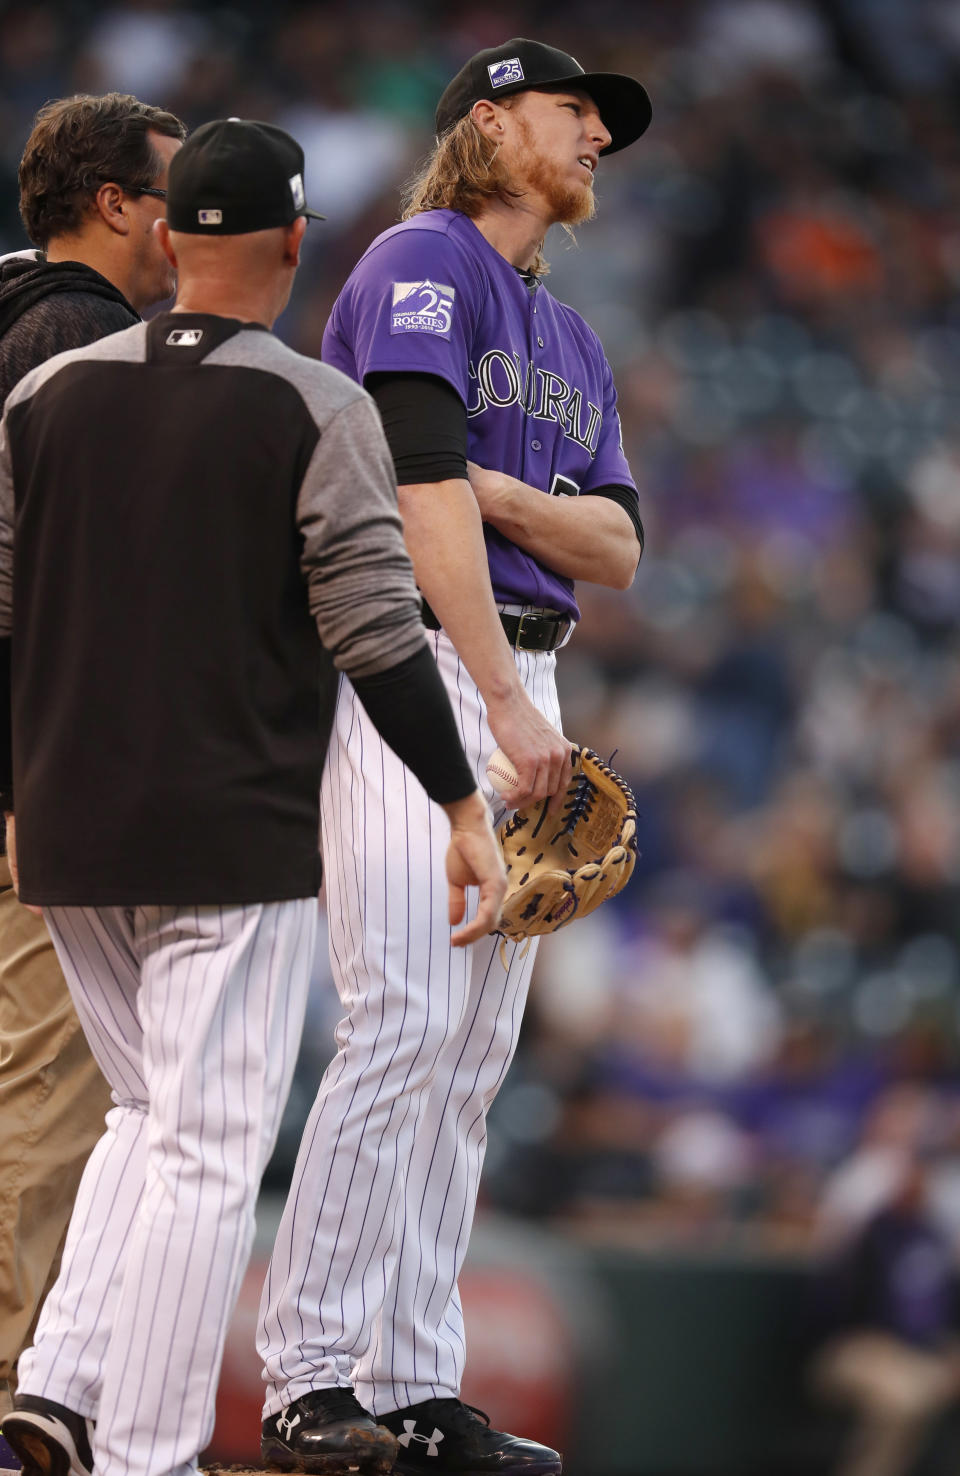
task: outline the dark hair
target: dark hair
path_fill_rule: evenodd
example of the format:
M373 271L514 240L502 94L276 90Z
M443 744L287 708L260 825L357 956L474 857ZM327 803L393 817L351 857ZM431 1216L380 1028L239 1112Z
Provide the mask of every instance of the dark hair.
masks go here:
M161 169L147 133L151 130L171 138L186 138L186 126L173 114L143 103L132 95L113 92L102 96L80 95L48 102L38 113L19 167L20 212L29 237L37 247L45 247L51 238L79 229L101 184L112 182L129 187L153 185Z

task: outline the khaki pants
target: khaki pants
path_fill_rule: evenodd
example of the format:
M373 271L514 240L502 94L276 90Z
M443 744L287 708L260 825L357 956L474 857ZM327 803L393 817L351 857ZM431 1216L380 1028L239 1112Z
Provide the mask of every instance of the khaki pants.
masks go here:
M104 1116L110 1106L109 1090L88 1049L44 921L20 905L12 889L6 857L0 857L0 1411L14 1384L17 1356L30 1339L43 1300L56 1275L63 1241L83 1167L104 1126Z
M859 1419L846 1457L841 1461L838 1476L900 1476L909 1471L935 1418L960 1396L960 1344L953 1342L941 1350L929 1351L911 1346L881 1332L865 1331L844 1335L821 1349L812 1368L812 1388L820 1397L855 1408Z

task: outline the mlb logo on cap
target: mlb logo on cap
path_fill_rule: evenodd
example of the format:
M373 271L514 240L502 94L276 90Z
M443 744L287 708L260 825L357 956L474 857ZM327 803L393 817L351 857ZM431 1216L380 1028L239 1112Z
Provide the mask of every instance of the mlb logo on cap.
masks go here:
M288 133L273 124L230 117L203 124L193 132L171 162L167 190L167 223L172 232L218 235L237 235L289 227L300 217L323 219L306 205L303 149Z
M524 73L518 57L514 57L489 64L487 68L491 84L495 88L514 83L524 81Z

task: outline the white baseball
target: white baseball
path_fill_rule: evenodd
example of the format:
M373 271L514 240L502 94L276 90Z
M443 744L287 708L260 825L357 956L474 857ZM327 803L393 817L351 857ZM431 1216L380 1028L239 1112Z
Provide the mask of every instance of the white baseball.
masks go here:
M514 766L508 757L498 748L493 754L487 765L486 772L492 786L497 794L507 800L519 790L519 776Z

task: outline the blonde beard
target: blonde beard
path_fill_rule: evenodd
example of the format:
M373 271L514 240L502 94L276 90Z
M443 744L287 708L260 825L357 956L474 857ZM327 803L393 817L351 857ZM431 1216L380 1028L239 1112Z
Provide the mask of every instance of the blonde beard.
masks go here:
M577 186L560 183L556 166L537 151L533 131L526 119L518 116L517 121L523 147L511 186L525 195L531 192L537 192L545 201L551 224L574 227L593 219L596 213L596 202L592 185L587 183Z

